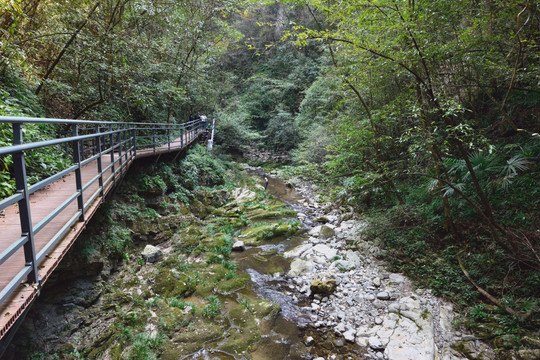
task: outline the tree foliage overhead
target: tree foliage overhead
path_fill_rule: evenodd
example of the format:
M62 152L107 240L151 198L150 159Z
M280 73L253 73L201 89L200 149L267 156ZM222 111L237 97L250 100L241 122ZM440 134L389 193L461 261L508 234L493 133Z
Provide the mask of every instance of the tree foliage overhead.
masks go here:
M44 96L50 115L59 117L122 120L129 119L159 121L171 121L174 117L183 120L191 111L213 111L213 103L207 101L213 97L212 77L205 70L215 62L230 41L239 35L223 20L238 8L240 1L95 0L61 1L18 0L3 4L0 10L1 45L0 50L0 72L5 82L14 71L31 81L34 92Z

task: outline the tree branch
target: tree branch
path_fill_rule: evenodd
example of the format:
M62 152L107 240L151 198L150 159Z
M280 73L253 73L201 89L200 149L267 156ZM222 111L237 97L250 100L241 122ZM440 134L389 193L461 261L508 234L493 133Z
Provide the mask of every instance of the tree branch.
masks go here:
M71 44L83 28L88 22L90 18L94 12L100 4L100 1L98 1L91 10L88 15L86 19L76 30L72 35L56 58L43 77L40 82L38 87L35 92L36 96L40 92L43 86L44 82L51 74L56 66L60 61L63 56Z

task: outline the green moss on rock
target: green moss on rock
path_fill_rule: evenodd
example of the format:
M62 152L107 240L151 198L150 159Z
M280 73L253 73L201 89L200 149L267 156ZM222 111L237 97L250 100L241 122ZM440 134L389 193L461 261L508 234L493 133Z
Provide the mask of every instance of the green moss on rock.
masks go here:
M226 340L219 348L224 351L233 354L239 354L244 352L253 344L261 339L260 332L258 328L256 319L252 313L241 304L230 311L228 315L230 322L236 326L231 329Z
M248 282L250 278L249 274L242 274L236 276L232 279L220 281L217 285L218 291L223 294L226 294L240 290L244 288Z
M275 316L281 311L281 307L279 305L263 300L259 300L249 305L249 310L258 318L270 318Z
M191 295L195 290L195 284L191 280L188 275L184 274L177 273L167 269L162 272L155 277L154 282L152 287L155 292L160 295L166 297L185 297Z

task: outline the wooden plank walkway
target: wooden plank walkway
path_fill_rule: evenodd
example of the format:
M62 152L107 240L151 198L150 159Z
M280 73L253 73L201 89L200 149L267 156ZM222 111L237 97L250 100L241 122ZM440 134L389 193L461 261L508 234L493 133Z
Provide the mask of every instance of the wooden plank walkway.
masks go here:
M98 196L86 210L85 221L76 222L46 257L38 265L38 271L42 286L56 268L74 242L78 237L101 204L106 196L123 177L131 164L122 155L122 172L118 171L114 177L112 168L103 173L103 184L110 180L103 190L104 196ZM32 222L34 227L76 192L75 174L72 173L36 192L30 196L30 203ZM39 294L39 286L22 283L0 307L0 340L4 337L12 326ZM78 212L77 202L75 199L35 236L34 241L36 255L40 252L49 242ZM0 216L0 252L4 250L14 242L21 237L21 231L18 206L14 204L6 208ZM22 270L25 264L24 252L22 248L0 265L0 290L5 288L10 281ZM184 134L183 142L180 138L175 139L169 144L154 148L138 150L136 158L151 156L180 151L198 139L199 133ZM98 168L97 159L85 165L81 170L83 185L87 184L98 175ZM99 183L96 181L83 192L84 203L88 201L95 192L99 190ZM102 155L102 169L106 168L112 163L111 154ZM118 153L114 153L115 163L119 158ZM119 169L120 164L116 162L115 169Z

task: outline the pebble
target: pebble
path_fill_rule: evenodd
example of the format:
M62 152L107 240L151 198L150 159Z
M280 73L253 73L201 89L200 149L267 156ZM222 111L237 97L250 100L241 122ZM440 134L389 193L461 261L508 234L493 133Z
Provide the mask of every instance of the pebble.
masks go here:
M352 330L347 330L343 335L345 340L349 342L354 342L355 340L356 331Z
M368 341L369 347L376 351L379 350L383 350L384 348L384 346L381 341L378 337L372 337L369 337Z
M344 343L342 339L339 338L334 340L334 345L337 347L343 347L344 345Z
M310 346L314 344L315 343L315 339L313 337L309 336L305 339L304 343L306 346Z

